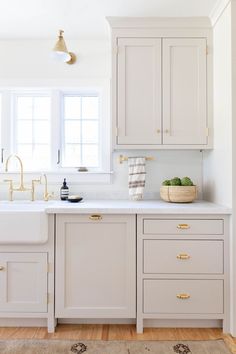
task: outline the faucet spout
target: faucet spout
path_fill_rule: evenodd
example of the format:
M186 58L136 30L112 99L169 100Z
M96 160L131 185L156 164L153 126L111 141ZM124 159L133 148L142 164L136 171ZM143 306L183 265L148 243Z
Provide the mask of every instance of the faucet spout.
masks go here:
M8 172L8 167L9 161L13 158L17 159L19 163L20 167L20 183L19 188L16 189L20 191L25 191L29 189L25 188L24 183L24 172L23 165L22 161L18 155L11 155L7 158L5 168L5 172Z

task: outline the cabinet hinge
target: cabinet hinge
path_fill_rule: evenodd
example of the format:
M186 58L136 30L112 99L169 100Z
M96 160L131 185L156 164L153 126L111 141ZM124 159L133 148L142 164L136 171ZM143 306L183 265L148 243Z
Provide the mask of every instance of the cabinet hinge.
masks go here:
M209 129L210 128L206 127L206 137L209 137Z
M114 54L117 55L118 55L119 49L118 45L117 45L115 46L114 47Z
M51 271L51 267L50 263L47 263L47 273L50 273Z

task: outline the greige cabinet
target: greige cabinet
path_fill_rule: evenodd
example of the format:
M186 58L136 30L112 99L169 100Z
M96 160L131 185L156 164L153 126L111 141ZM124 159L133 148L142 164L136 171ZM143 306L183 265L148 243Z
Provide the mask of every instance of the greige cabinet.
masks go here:
M48 301L47 296L47 253L9 253L0 253L0 312L4 313L23 313L30 312L28 313L47 312Z
M208 140L207 103L207 67L206 38L164 38L163 41L163 106L163 145L176 145L180 144L193 145L202 145L207 144Z
M148 20L140 19L135 22L123 19L109 18L112 31L112 108L113 130L113 145L115 149L203 149L212 147L212 55L207 53L207 49L212 40L210 30L199 29L194 31L183 23L176 28L168 28L169 22L161 21L154 18L150 24Z
M55 311L58 318L136 318L136 234L135 225L136 217L133 215L62 215L57 215L56 228L56 307Z
M142 334L146 319L195 320L222 320L224 333L229 331L229 279L228 218L224 216L204 215L172 216L138 215L137 230L137 331Z
M117 135L117 145L136 145L161 144L161 140L162 120L161 116L162 102L161 73L161 38L118 38L118 55L117 78L117 124L118 128Z

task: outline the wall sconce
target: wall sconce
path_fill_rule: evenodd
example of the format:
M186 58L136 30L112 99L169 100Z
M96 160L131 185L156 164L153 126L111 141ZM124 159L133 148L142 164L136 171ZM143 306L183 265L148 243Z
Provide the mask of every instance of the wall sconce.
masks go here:
M75 63L76 59L76 57L74 53L68 52L65 41L63 35L64 31L63 30L59 30L59 34L58 39L53 50L53 58L58 61L62 62L66 62L67 64L71 64Z

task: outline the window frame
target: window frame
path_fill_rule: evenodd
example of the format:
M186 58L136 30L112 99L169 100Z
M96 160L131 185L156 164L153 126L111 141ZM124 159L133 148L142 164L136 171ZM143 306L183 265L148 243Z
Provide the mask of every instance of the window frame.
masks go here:
M19 96L49 96L51 99L51 120L50 122L51 132L50 136L51 140L51 168L43 171L47 173L51 181L56 183L61 180L61 176L66 176L75 184L111 183L111 176L113 173L111 170L111 143L110 128L111 126L109 118L110 109L109 94L109 86L107 82L100 85L91 85L84 87L80 87L76 86L72 87L42 87L38 88L34 87L20 88L0 88L0 93L2 97L2 107L1 136L0 141L1 147L4 151L4 160L13 152L16 145L15 139L16 129L13 122L16 121L16 112L14 112L14 101ZM89 169L88 172L79 172L76 167L69 168L61 166L61 160L59 164L57 162L58 149L62 154L62 108L63 102L62 97L67 94L74 95L82 94L84 96L92 94L98 94L99 100L99 105L100 117L99 123L100 127L99 132L100 139L99 143L100 149L100 168ZM31 176L42 173L42 171L26 171L25 174ZM4 161L0 161L1 169L4 170ZM12 174L15 174L19 171L13 171Z

